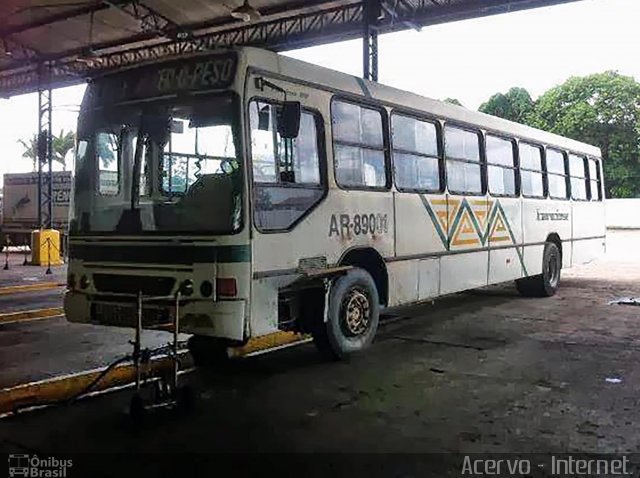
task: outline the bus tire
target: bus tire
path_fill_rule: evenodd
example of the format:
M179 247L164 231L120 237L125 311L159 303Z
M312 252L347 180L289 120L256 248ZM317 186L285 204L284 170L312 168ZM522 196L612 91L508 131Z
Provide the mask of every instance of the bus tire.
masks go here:
M521 295L528 297L550 297L554 295L559 288L562 263L561 254L556 244L552 242L546 242L543 253L542 274L537 275L516 280L516 288Z
M378 327L380 308L378 292L374 281L369 273L362 269L354 268L333 281L330 289L326 322L320 321L313 334L315 344L319 350L325 357L335 360L343 359L368 347L373 340Z
M226 365L230 359L229 358L226 345L218 338L199 335L194 335L187 340L188 349L192 357L194 366L202 368L212 368Z

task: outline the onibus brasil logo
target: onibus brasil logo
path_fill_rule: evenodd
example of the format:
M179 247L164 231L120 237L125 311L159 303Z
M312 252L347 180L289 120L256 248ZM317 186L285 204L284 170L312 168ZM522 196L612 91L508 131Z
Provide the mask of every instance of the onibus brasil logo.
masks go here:
M67 477L67 469L72 467L72 460L68 459L60 459L53 457L40 458L36 455L20 454L10 454L8 458L9 475L11 478L16 477L43 478L63 478Z

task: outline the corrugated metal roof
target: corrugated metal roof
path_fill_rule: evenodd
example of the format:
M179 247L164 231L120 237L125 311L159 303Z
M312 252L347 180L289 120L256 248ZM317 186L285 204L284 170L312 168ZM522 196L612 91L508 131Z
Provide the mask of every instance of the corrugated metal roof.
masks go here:
M80 82L97 72L155 58L178 54L184 51L204 50L243 44L281 50L358 37L363 31L364 9L363 0L250 0L250 5L261 14L247 23L231 17L231 11L242 4L242 0L1 0L0 5L0 97L37 90L39 82L56 86ZM377 27L381 33L509 11L568 2L577 0L376 0L382 3Z

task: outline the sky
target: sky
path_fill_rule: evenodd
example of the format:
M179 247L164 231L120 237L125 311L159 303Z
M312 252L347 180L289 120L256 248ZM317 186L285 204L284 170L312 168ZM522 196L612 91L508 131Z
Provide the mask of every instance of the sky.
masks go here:
M503 92L514 86L525 87L535 99L550 88L573 76L580 76L612 70L640 79L640 63L638 53L640 46L640 0L583 0L567 4L427 27L418 32L410 31L384 35L379 38L379 82L436 99L457 98L465 107L476 109L494 93ZM26 172L31 170L31 161L22 157L23 150L17 140L29 138L37 131L37 94L31 94L0 100L0 174L7 172ZM338 44L330 44L285 53L290 56L355 75L362 75L362 44L359 39ZM75 86L54 91L53 129L56 134L61 130L75 130L78 109L85 86Z

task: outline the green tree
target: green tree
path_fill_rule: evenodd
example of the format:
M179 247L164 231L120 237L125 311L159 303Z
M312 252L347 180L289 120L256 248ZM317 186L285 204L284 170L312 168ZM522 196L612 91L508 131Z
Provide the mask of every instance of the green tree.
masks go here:
M66 162L65 160L68 153L74 149L75 145L75 133L70 131L65 133L62 129L59 135L52 138L52 160L61 164L64 170L66 170ZM22 156L24 158L31 159L33 171L36 171L37 167L38 145L38 137L36 133L33 136L27 139L21 139L17 142L22 145L24 149Z
M457 99L447 97L449 98L444 99L443 102L459 106L464 107L461 102Z
M518 87L512 87L506 94L500 93L495 94L486 102L479 107L479 111L485 113L523 124L529 124L534 108L534 103L530 95L526 89Z
M537 100L532 120L533 126L597 146L602 150L607 197L640 197L640 84L632 78L610 71L583 77L574 77L548 91Z
M62 129L59 135L52 138L52 149L53 159L61 164L64 170L66 170L66 157L68 153L74 150L76 138L75 137L75 133L71 131L66 132Z
M116 159L116 153L118 148L117 139L117 135L113 133L102 133L97 135L96 148L96 152L100 162L100 168L105 169Z
M18 143L21 144L24 150L22 156L24 158L32 160L32 170L36 172L38 144L38 139L35 133L31 138L18 140Z

